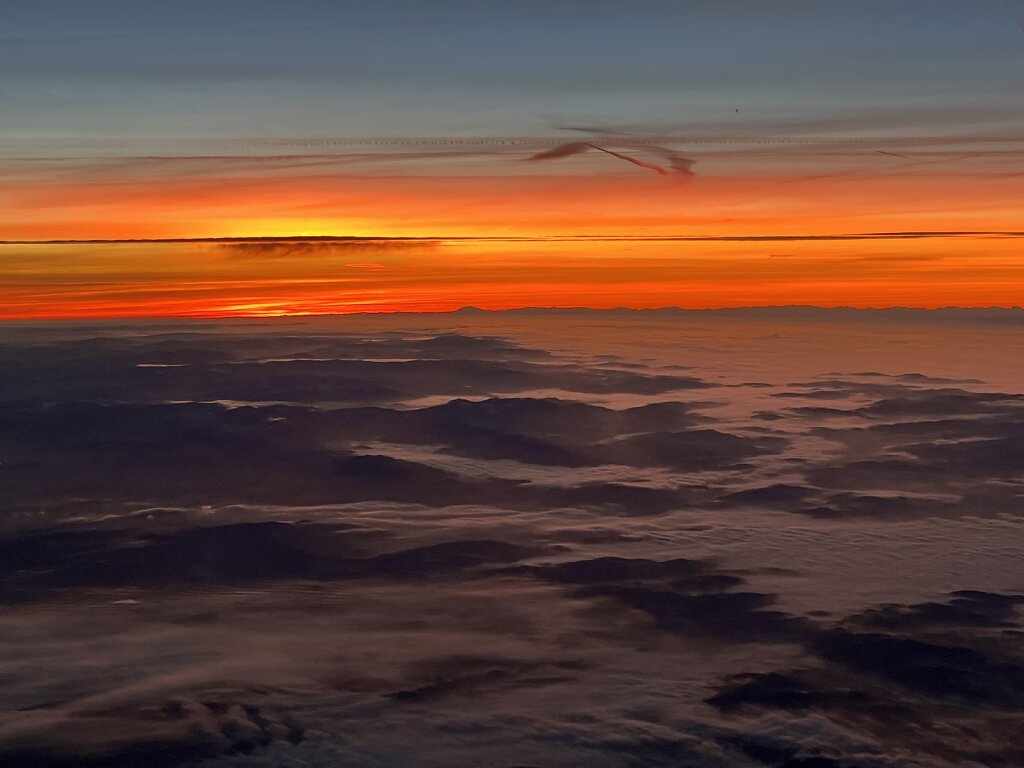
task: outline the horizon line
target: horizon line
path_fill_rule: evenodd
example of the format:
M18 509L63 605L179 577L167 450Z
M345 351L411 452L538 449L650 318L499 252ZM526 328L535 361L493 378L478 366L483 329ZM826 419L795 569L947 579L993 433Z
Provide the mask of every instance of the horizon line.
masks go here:
M22 239L0 239L0 246L33 245L172 244L204 243L215 244L292 242L348 243L401 242L419 243L468 242L743 242L828 241L962 238L971 237L985 237L1015 239L1024 237L1024 231L1012 230L910 230L822 234L702 235L598 235L580 234L564 235L480 236L467 235L447 236L299 235L130 238L59 238L42 240Z
M712 307L682 307L678 306L642 307L532 306L512 307L489 309L468 305L449 310L416 311L406 310L339 312L283 312L271 314L244 314L136 315L19 317L0 317L0 324L23 324L60 322L73 323L86 323L164 321L207 321L248 320L271 321L279 319L381 316L404 315L468 315L568 313L744 313L771 311L782 313L813 311L819 313L905 313L934 315L944 313L978 313L1021 314L1024 321L1024 305L946 305L935 307L908 306L904 305L872 306L793 304Z

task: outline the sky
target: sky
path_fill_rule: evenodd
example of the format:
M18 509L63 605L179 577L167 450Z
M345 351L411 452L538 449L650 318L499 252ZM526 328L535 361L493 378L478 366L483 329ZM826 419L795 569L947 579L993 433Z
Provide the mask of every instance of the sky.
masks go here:
M1024 190L1024 106L1019 98L1024 62L1024 3L1018 0L698 1L272 3L268 2L12 2L4 3L0 42L0 317L17 318L170 315L259 315L530 306L720 306L802 304L872 306L1017 305L1024 299L1020 204Z

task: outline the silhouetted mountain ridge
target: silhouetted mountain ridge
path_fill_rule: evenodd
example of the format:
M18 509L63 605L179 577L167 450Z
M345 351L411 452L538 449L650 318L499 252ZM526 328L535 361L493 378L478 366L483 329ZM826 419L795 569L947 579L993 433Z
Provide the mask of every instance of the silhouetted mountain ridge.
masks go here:
M488 310L470 306L461 308L449 314L464 315L612 315L619 317L626 315L669 317L712 317L753 319L878 322L958 322L990 324L1024 324L1024 308L1019 306L1007 307L971 307L949 306L937 308L904 307L900 306L863 308L847 306L828 307L812 305L771 305L761 306L697 309L677 307L641 308L618 307L609 309L581 307L529 307L495 310Z

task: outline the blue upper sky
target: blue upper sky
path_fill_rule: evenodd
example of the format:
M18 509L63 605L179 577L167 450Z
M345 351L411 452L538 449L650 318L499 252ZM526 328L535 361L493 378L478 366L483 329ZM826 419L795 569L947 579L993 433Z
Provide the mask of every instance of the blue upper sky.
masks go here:
M1024 0L558 0L517 2L392 0L345 2L238 0L151 2L5 0L0 11L0 138L246 137L548 134L562 126L661 132L767 134L866 133L1013 133L1024 124L1024 35L1013 12L1024 17Z

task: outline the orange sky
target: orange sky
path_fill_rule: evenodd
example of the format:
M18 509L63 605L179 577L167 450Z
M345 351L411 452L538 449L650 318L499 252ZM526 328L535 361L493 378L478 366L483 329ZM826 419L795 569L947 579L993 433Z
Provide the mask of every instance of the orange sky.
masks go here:
M0 315L9 318L319 313L531 306L709 307L778 304L880 306L1015 305L1024 303L1024 272L1017 212L1024 193L1024 176L1006 170L1005 143L992 147L910 147L894 157L872 149L751 151L678 148L694 161L695 175L653 173L596 151L548 162L524 162L533 150L369 157L364 154L193 156L102 156L6 159L8 183L0 194ZM271 237L280 243L144 242L29 244L13 241ZM286 242L301 236L362 236L362 242ZM811 240L858 233L907 233L896 237ZM642 146L619 150L639 159L651 159ZM968 231L981 234L947 237L924 233Z
M717 307L768 304L1024 305L1021 234L1024 229L1024 53L1019 2L928 0L833 2L802 0L479 2L148 2L22 1L5 16L0 51L0 318L320 313L546 305ZM364 237L366 241L273 248L200 242L212 238L292 238L305 236ZM889 238L808 240L866 233L904 233Z

